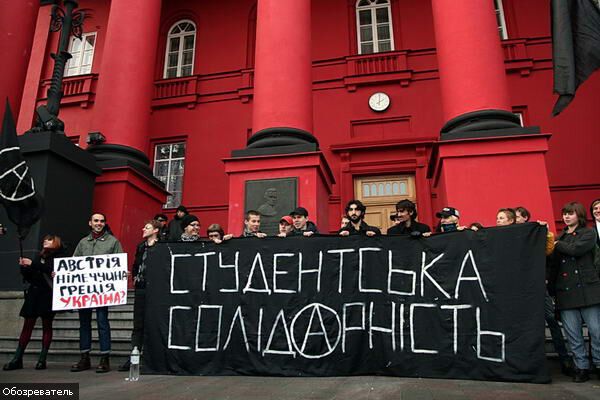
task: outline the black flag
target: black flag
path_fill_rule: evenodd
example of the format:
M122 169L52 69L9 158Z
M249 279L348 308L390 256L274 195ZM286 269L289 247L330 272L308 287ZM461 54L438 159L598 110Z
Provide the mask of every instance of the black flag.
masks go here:
M9 104L7 99L0 139L0 199L6 210L8 217L17 227L18 235L21 240L27 235L31 226L40 218L42 211L42 198L37 192L27 164L21 153L13 117Z
M552 111L554 117L566 108L573 99L577 89L596 69L600 68L600 7L592 0L552 0L552 30L554 77L554 92L560 95Z

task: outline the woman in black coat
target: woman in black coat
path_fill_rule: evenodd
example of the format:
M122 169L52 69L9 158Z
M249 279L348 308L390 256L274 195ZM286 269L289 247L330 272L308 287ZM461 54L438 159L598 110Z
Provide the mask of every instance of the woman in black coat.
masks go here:
M55 314L52 310L52 278L54 258L64 256L61 238L54 235L46 235L43 240L41 252L33 260L28 258L20 258L19 263L23 279L30 284L25 292L25 300L19 315L25 319L15 355L11 361L4 365L3 370L13 370L23 368L23 354L30 340L37 318L41 317L43 326L42 349L35 369L46 369L46 359L52 338L52 323Z
M574 362L576 367L574 382L583 382L589 379L590 362L583 336L582 322L587 324L592 350L592 358L596 368L600 370L600 277L599 272L594 265L594 250L596 242L596 233L591 229L586 227L586 211L583 205L579 203L573 202L565 205L562 210L563 220L566 226L564 230L556 239L550 277L556 292L557 307L560 311L563 324L573 355Z

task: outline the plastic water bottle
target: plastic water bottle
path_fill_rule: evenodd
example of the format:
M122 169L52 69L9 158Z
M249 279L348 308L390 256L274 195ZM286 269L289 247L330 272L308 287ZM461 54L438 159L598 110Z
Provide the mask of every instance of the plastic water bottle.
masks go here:
M139 380L140 372L140 353L137 347L138 346L135 346L131 353L130 358L130 360L129 381L137 381Z

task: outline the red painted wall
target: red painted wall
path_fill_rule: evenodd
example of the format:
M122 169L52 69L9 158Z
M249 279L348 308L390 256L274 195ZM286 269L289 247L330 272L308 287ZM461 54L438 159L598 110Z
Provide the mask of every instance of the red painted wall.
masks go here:
M392 11L396 52L392 53L397 67L390 71L378 72L362 62L366 57L357 57L354 0L332 0L312 2L314 133L335 177L332 195L325 201L329 209L329 227L320 226L323 231L336 229L345 203L353 196L352 178L367 175L415 173L422 168L417 160L431 157L431 138L436 138L443 123L435 50L435 43L430 2L419 0L392 0ZM152 159L154 144L184 139L187 143L183 203L202 218L203 228L214 222L226 223L228 216L229 183L222 160L229 157L231 150L244 148L249 133L252 129L252 76L247 64L251 60L254 0L224 0L217 2L202 2L187 0L170 0L163 3L155 76L159 84L165 83L162 79L167 30L180 18L193 18L198 30L193 84L195 89L189 96L155 98L150 123L148 156ZM552 119L550 113L553 103L548 1L542 0L519 1L505 0L504 5L510 39L504 43L511 104L515 111L523 112L526 125L540 125L542 132L552 134L546 159L555 217L565 201L580 200L587 204L593 197L600 197L600 179L598 174L600 137L597 121L598 108L595 94L600 91L600 72L596 74L580 88L575 100L561 116ZM420 219L432 224L435 211L446 204L444 183L435 186L423 173L416 173ZM94 107L92 93L85 109L78 100L65 104L60 112L70 135L79 136L82 145L89 130ZM93 17L86 21L85 31L98 31L93 70L96 74L101 63L104 42L109 0L81 0L80 7L93 9ZM367 106L369 96L376 91L385 91L391 98L391 107L385 113L374 113ZM38 86L25 84L23 99L29 98L30 120L34 105L30 99L42 97ZM477 203L466 212L473 220L492 221L489 215L478 215ZM418 155L417 146L399 144L425 141L424 154ZM518 169L508 168L515 180L524 179ZM535 219L536 207L523 197L520 203L531 208ZM47 62L41 77L50 77L51 66ZM52 37L45 52L54 51L56 40ZM233 231L239 227L225 227Z

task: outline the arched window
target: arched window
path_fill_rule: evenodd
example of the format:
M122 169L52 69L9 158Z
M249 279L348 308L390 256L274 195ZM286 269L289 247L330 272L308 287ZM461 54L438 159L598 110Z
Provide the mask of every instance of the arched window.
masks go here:
M390 51L394 50L393 34L391 17L390 0L358 0L356 7L358 46L359 54L366 54Z
M183 20L176 22L169 31L167 41L165 63L164 74L164 78L172 78L185 76L189 76L193 74L193 69L195 48L196 26L191 20Z

